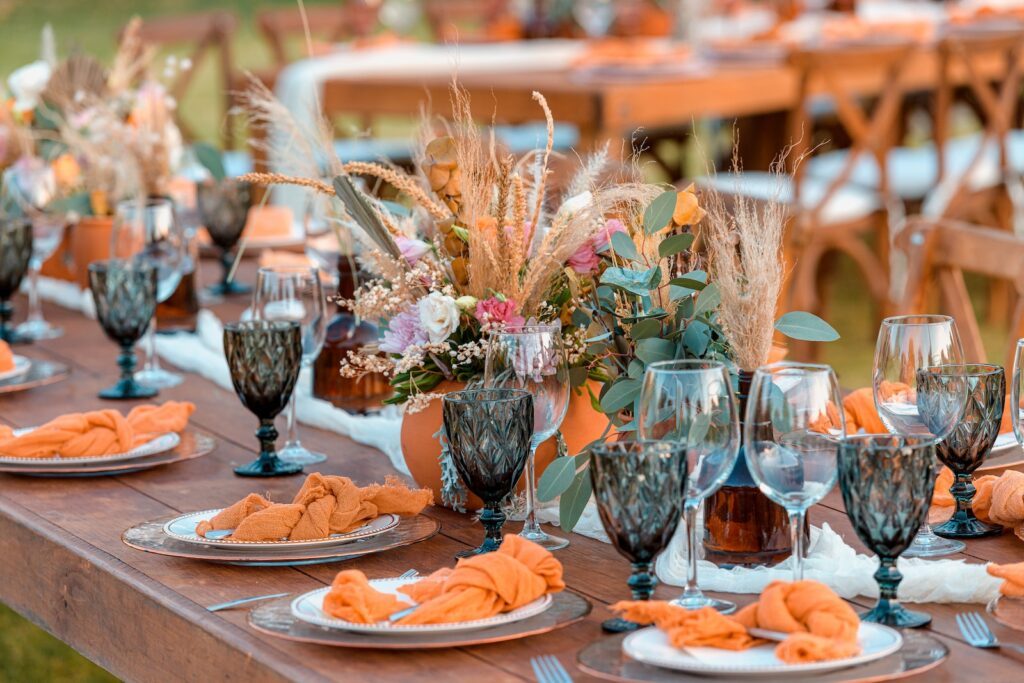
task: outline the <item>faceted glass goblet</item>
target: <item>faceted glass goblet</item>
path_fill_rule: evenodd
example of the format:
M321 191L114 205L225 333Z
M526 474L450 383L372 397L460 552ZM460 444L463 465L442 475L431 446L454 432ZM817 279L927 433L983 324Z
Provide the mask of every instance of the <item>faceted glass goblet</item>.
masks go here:
M496 551L502 542L501 530L506 518L500 504L514 490L529 457L534 425L533 397L528 391L513 389L481 389L453 392L443 396L442 407L445 434L455 467L467 488L482 499L485 505L480 518L485 530L485 539L478 548L458 554L464 556Z
M274 419L287 405L298 377L302 354L301 327L296 322L256 320L226 324L224 330L224 349L234 388L243 405L259 419L260 427L255 433L260 445L259 459L233 470L239 475L265 477L299 473L303 469L300 464L282 462L277 456L275 446L278 433L274 425Z
M33 235L32 224L27 218L17 217L0 217L0 339L9 343L21 340L9 323L13 313L13 307L10 300L17 291L29 267L33 248Z
M210 294L218 297L251 293L252 287L228 278L236 257L232 254L232 250L238 242L246 225L252 202L251 184L228 178L220 181L209 180L198 184L196 198L199 217L212 242L219 250L222 269L222 276L220 282L207 288Z
M152 387L146 387L137 382L134 373L136 363L134 344L143 336L153 317L156 305L156 273L153 267L144 263L114 259L91 263L88 268L90 290L94 301L98 319L107 336L119 344L121 350L118 361L121 372L120 380L113 386L99 392L100 398L117 400L147 398L157 395L158 390Z
M934 468L935 448L933 438L912 436L852 435L839 442L838 451L839 484L847 513L857 535L866 546L878 555L881 564L874 576L881 590L878 605L860 616L862 620L897 627L921 627L931 622L931 615L908 610L897 601L897 588L903 577L896 567L896 560L912 543L917 530L925 519L931 502L936 477Z
M657 581L652 568L654 560L670 541L683 514L688 468L685 446L671 441L625 440L612 437L591 448L590 471L591 481L602 525L617 551L631 562L632 572L628 582L634 600L649 600ZM601 627L607 632L621 632L638 629L639 624L620 618L605 620Z

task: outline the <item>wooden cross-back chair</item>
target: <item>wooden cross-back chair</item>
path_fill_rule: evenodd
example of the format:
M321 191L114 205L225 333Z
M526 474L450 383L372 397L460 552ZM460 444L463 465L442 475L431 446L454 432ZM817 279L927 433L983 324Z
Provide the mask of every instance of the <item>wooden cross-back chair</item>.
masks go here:
M908 283L900 309L905 314L932 312L937 299L941 310L955 318L964 348L965 358L968 362L984 362L986 355L978 322L963 275L969 273L1009 281L1017 295L1017 303L1010 320L1008 363L1005 367L1012 367L1013 341L1024 336L1024 240L1005 231L971 224L947 218L936 219L915 217L908 220L907 226L896 240L908 255Z
M144 43L161 48L187 44L193 46L191 52L187 57L191 63L191 68L179 70L169 88L170 93L180 104L187 93L200 66L210 53L217 52L218 93L221 99L224 119L230 116L232 107L231 82L233 68L232 41L239 22L231 12L221 10L147 19L142 22L140 36ZM194 130L183 117L186 107L180 105L175 111L176 121L185 139L190 141L195 139ZM234 146L234 127L229 122L220 126L222 143L226 149Z
M330 5L305 6L305 13L311 35L319 40L333 43L348 39L365 37L373 33L378 21L379 3L371 3L364 0L348 0ZM257 13L256 21L259 32L265 40L273 56L276 71L286 66L295 58L307 56L304 42L305 26L302 15L298 7L264 10ZM293 41L300 42L303 46L299 53L289 56L289 43Z
M454 42L462 43L485 42L516 37L513 33L501 26L502 21L507 15L507 0L425 0L423 4L425 16L436 41L445 43Z

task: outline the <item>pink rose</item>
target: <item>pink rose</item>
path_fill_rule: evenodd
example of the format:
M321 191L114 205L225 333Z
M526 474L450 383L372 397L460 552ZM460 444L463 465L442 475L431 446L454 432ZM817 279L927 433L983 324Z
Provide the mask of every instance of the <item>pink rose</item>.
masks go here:
M588 241L579 248L574 254L570 256L567 262L570 267L578 274L590 274L597 270L600 262L592 242Z
M421 240L400 236L396 236L394 239L402 255L409 264L413 266L426 254L430 251L430 246Z
M482 325L489 325L502 324L506 326L520 326L525 323L525 319L517 313L517 305L512 299L500 300L495 296L478 302L475 311L475 316Z
M602 249L610 244L611 238L614 233L618 232L627 233L626 227L620 220L612 218L607 220L603 228L596 233L592 239L593 247L595 251Z

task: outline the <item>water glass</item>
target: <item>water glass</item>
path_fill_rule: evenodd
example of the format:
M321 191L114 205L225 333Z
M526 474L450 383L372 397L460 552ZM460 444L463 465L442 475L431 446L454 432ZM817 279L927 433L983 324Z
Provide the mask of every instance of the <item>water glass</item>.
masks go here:
M65 232L66 218L63 214L40 212L36 212L31 218L33 236L32 251L29 266L28 313L25 321L17 326L16 335L21 339L34 341L58 338L63 334L62 329L54 326L45 320L40 302L38 287L38 278L43 263L52 256L60 245Z
M640 439L668 441L682 446L688 463L688 475L685 489L684 514L687 537L687 582L683 594L671 602L688 609L698 609L710 606L724 613L730 613L736 609L735 603L706 596L700 590L697 577L699 537L697 514L703 500L719 489L732 470L740 448L739 421L729 373L724 364L716 361L680 360L655 362L646 366L636 423Z

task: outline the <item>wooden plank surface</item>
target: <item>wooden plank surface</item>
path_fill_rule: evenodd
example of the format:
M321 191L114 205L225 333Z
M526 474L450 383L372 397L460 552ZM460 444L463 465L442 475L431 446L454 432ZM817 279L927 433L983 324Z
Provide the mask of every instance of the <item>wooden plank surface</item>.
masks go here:
M528 658L545 652L557 655L579 681L587 678L574 667L576 652L602 635L599 623L610 615L604 606L627 596L628 564L608 545L573 534L571 547L559 552L568 586L596 604L591 617L568 628L521 641L443 651L397 653L343 650L293 643L258 633L247 627L244 609L209 614L204 606L221 601L272 592L301 592L329 583L339 568L359 568L372 577L396 575L412 567L424 572L452 564L454 552L479 544L482 529L468 517L437 508L428 512L443 523L439 536L409 547L338 564L296 568L240 568L175 559L139 552L121 544L120 533L131 525L171 513L226 505L251 491L269 492L277 500L289 498L302 480L294 477L265 480L243 479L232 474L231 467L254 457L256 422L232 394L193 374L181 386L162 392L161 399L187 399L197 404L193 427L218 439L218 448L210 456L168 467L119 477L84 479L36 479L0 475L0 534L6 540L0 558L0 599L116 675L131 681L426 680L479 681L533 680ZM17 426L35 425L65 412L110 406L94 396L115 377L116 347L103 336L97 323L65 309L47 305L46 316L65 327L65 337L18 350L31 356L72 363L74 375L64 383L19 394L0 396L0 421ZM1022 660L1005 651L981 651L964 645L952 617L966 605L922 605L935 618L930 630L953 650L947 665L928 673L928 681L983 680L992 682L1020 680ZM377 481L392 471L385 455L332 433L303 427L303 441L330 457L320 471L350 476L362 484ZM1008 533L998 538L970 542L964 560L1009 562L1024 558L1024 545ZM837 491L811 513L812 523L828 522L859 550L863 550L842 512ZM1024 642L1024 635L990 622L997 635L1006 642ZM214 309L224 319L236 319L241 307L237 302ZM659 586L655 595L670 598L679 588ZM866 608L873 601L859 597L854 604ZM729 596L745 604L755 596Z

